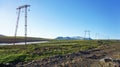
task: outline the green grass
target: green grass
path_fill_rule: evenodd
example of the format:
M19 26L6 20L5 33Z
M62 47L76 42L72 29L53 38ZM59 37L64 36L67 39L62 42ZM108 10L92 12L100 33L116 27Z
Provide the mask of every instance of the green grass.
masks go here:
M0 46L0 62L1 64L10 63L26 62L33 60L37 60L42 59L48 57L54 56L57 55L61 55L73 53L83 50L89 50L87 49L97 48L98 46L105 45L110 45L119 41L104 41L100 40L102 41L89 40L83 41L85 40L53 40L48 43L37 44L27 45L18 45Z

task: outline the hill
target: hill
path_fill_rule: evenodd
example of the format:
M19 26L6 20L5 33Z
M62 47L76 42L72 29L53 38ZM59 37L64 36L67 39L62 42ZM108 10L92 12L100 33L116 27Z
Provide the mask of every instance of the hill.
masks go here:
M0 37L6 36L1 34L0 33Z
M15 40L15 38L12 36L1 36L0 39L0 43L13 43ZM42 41L47 41L51 39L40 38L32 37L27 37L27 42ZM17 37L16 38L16 42L24 42L25 40L25 38L21 36L19 36Z
M92 38L86 38L78 36L73 36L75 37L58 37L55 39L60 40L92 40Z

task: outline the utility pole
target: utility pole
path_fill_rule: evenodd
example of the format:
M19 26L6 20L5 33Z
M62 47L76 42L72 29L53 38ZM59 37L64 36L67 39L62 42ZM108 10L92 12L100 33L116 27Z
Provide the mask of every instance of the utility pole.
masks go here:
M29 5L22 5L24 6L20 6L16 9L18 10L18 14L16 26L15 31L15 35L14 46L16 42L16 40L17 33L19 21L21 9L25 8L25 46L27 43L27 8L31 6Z
M16 37L18 28L19 21L21 9L18 10L18 15L16 24L15 33L15 37L13 45L15 45L16 41Z
M95 39L98 40L99 38L99 33L95 33Z
M84 33L85 32L84 36L84 40L85 40L87 31L85 29Z
M90 41L90 31L88 30L83 31L85 32L84 39L89 38ZM88 36L87 37L87 35L88 35Z
M90 41L90 31L88 31L89 39Z

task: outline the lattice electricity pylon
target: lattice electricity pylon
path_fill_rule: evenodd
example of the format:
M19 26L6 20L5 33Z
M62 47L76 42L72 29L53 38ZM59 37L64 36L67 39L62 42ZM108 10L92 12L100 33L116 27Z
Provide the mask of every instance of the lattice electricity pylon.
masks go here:
M95 33L95 39L98 40L99 38L100 33L99 35L99 33Z
M14 46L16 42L16 37L18 28L20 15L21 9L25 8L25 46L27 43L27 8L31 6L29 5L22 5L24 6L20 6L16 9L18 10L18 15L16 24L15 33Z
M84 39L85 41L88 37L88 40L90 40L90 31L88 30L83 31L85 32ZM87 35L88 35L88 36L87 37Z

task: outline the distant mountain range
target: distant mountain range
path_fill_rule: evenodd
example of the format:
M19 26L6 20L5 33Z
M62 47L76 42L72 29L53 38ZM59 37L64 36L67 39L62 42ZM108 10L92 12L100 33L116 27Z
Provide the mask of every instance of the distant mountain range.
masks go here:
M75 37L58 37L54 39L61 40L92 40L92 38L86 38L78 36L73 36Z

